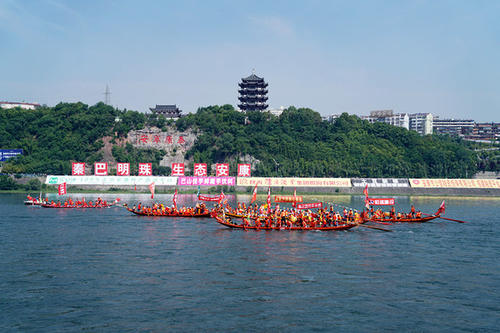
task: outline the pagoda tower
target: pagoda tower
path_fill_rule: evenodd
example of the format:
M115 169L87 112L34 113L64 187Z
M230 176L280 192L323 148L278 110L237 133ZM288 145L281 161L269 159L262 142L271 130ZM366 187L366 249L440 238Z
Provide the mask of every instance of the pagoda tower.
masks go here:
M240 80L242 80L239 84L239 89L238 91L240 95L239 98L240 104L237 105L243 112L250 111L262 111L268 108L268 104L266 102L268 98L267 95L268 91L267 89L268 83L265 82L263 78L261 78L252 73L253 74Z

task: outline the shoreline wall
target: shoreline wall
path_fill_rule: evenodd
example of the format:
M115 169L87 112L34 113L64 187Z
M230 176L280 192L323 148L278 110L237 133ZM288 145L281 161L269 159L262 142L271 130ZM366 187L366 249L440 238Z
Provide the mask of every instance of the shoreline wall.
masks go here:
M297 193L342 194L362 195L364 188L368 186L369 195L409 195L432 196L444 195L449 196L500 196L500 179L411 179L401 178L397 179L385 178L300 178L296 177L288 178L253 177L183 177L149 176L145 177L135 176L128 177L112 176L68 176L48 175L45 180L45 184L56 186L61 183L66 182L68 186L79 189L96 191L125 190L149 191L149 184L155 183L156 191L172 191L176 188L182 191L196 192L199 186L202 193L233 189L240 193L251 193L256 185L258 186L258 194L262 194L270 187L272 193L292 193L296 189Z

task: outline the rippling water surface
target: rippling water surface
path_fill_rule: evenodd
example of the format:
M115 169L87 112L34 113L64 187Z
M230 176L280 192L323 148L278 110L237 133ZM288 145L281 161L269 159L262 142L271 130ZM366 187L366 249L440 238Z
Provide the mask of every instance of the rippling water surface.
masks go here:
M498 332L500 325L500 199L468 198L448 198L446 216L469 221L466 225L442 220L426 224L381 226L395 231L390 233L363 228L340 232L243 231L226 229L210 219L153 218L133 216L121 208L86 210L48 209L22 206L23 195L0 193L0 331L60 332L65 331L113 331L117 332L212 331L337 331L354 332L401 331ZM425 212L435 212L442 199L398 197L397 201L403 210L412 203ZM362 208L360 197L329 197L336 203ZM124 203L149 202L146 195L119 195ZM192 205L193 195L180 196L180 204ZM172 195L158 195L158 201L171 204ZM248 202L249 196L237 198ZM109 201L116 196L105 194Z

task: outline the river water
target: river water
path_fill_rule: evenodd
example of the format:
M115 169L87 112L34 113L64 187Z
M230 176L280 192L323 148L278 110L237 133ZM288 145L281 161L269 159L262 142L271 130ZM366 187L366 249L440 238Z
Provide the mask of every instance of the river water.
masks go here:
M361 332L400 331L498 332L500 325L500 198L446 198L446 217L469 221L465 224L441 220L426 224L378 226L393 229L392 233L358 227L349 231L333 232L247 231L226 229L211 219L158 218L133 216L121 208L82 210L49 209L23 206L21 194L0 194L0 331L51 332L79 331L90 332L164 332L168 331L197 332L259 331L270 332ZM411 203L425 212L435 212L442 200L437 198L397 197L399 207L406 210ZM117 196L129 204L151 202L147 195L105 195L109 201ZM363 206L361 197L328 197L337 204L359 208ZM179 204L191 205L195 197L191 195L180 195ZM157 201L171 204L172 195L157 195ZM239 196L238 200L248 202L250 196ZM86 195L88 201L98 195Z

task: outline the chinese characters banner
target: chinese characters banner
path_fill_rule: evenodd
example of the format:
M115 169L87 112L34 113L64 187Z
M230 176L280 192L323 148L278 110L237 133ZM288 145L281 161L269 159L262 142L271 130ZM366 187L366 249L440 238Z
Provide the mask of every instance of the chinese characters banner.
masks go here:
M289 187L351 187L351 182L350 178L276 178L254 177L237 177L237 186L268 186L276 187L280 186Z
M193 172L194 176L201 177L206 177L207 175L207 164L203 163L195 163L194 166Z
M72 175L75 176L84 176L85 174L85 163L77 162L73 162L72 165Z
M368 201L369 205L395 205L395 199L393 198L368 198Z
M250 177L251 175L251 165L249 164L238 164L238 177Z
M117 176L130 176L130 163L117 163Z
M305 209L318 208L322 208L322 202L317 202L319 203L313 203L297 204L297 209Z
M108 174L108 166L107 162L95 162L94 167L94 175L97 176L107 176Z
M171 172L171 176L184 176L184 171L185 171L184 167L184 163L172 163Z
M152 174L152 163L139 163L139 167L138 174L140 176L151 176Z
M283 196L275 196L274 199L275 202L301 202L303 201L303 197L301 196L287 196L281 195Z
M220 199L220 194L219 196L211 197L212 196L199 195L198 198L198 200L203 201L210 201L214 202L215 201L219 201Z
M160 134L140 134L142 135L137 135L137 143L140 145L146 145L150 144L155 145L162 145L169 144L167 145L177 144L182 145L186 143L184 136L174 137L170 135Z
M411 187L416 188L500 188L500 179L409 179Z
M215 186L221 185L234 186L236 182L234 177L178 177L178 186Z
M216 164L216 176L218 177L229 176L229 164L224 164L224 163L222 164Z

